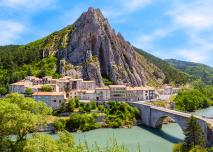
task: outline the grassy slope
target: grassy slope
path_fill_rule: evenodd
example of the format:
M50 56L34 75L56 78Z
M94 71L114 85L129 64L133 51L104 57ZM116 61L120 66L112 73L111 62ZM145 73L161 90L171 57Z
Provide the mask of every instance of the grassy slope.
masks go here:
M172 59L167 59L169 60L165 60L173 66L178 69L195 77L195 78L199 78L201 79L207 84L213 85L213 68L203 64L190 62L183 61Z

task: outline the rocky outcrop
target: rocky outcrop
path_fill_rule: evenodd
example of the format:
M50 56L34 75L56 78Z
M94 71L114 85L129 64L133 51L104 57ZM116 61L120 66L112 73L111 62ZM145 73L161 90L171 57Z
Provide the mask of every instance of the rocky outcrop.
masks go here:
M97 83L102 85L102 76L106 77L111 80L115 84L124 84L137 86L145 84L144 68L137 62L135 51L132 46L128 42L124 40L123 36L119 33L117 34L110 26L106 18L104 17L99 9L89 8L87 12L83 13L78 20L74 23L72 32L69 36L67 48L62 49L58 50L58 58L61 60L65 60L71 64L75 66L82 66L82 77L85 79L91 79L96 80ZM97 58L97 62L95 63L89 58ZM63 71L64 75L65 74L70 72ZM91 62L88 65L88 60Z

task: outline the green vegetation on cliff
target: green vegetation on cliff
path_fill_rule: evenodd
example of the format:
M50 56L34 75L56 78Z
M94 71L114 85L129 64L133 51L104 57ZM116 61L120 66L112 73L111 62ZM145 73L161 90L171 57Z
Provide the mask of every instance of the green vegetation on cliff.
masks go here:
M15 45L1 46L0 49L0 86L6 87L11 83L15 82L24 78L25 76L30 75L41 77L48 75L50 75L54 77L58 77L60 76L57 71L58 69L57 64L56 51L60 48L66 48L69 40L69 35L73 29L72 25L67 27L59 31L53 33L48 36L41 39L33 42L26 45Z
M190 62L177 60L175 59L170 59L166 60L166 61L176 68L184 72L193 76L193 77L201 79L201 80L207 84L212 85L213 85L213 68L203 64Z
M135 47L136 52L143 56L150 62L156 66L164 73L165 77L163 83L167 83L167 84L171 83L180 84L184 84L191 81L192 79L193 78L189 75L176 69L170 65L170 64L163 60L148 53L140 49L136 48ZM156 75L158 74L157 72Z

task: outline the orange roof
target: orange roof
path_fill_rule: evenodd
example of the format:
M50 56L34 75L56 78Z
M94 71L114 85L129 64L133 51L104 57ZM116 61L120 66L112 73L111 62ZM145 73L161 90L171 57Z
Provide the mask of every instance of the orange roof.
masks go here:
M37 92L33 93L33 96L62 96L63 95L64 96L65 95L64 92Z

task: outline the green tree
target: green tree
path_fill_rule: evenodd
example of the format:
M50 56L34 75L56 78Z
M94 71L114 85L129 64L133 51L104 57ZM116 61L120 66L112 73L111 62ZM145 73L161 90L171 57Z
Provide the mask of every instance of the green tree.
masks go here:
M4 87L0 87L0 96L8 94L7 93L7 89Z
M92 109L96 109L97 106L95 101L90 101Z
M99 111L103 112L105 108L104 105L99 105L98 108Z
M28 140L27 140L26 144L23 149L23 152L59 152L59 146L56 140L53 139L50 135L38 134L34 134L32 138Z
M31 96L33 92L31 88L27 88L25 89L25 93L27 96Z
M173 147L173 152L183 152L183 145L181 144L174 144Z
M53 87L49 85L44 85L41 87L41 91L44 92L52 92L53 91Z
M84 111L86 112L90 112L92 110L92 106L91 103L88 103L84 104Z
M197 119L193 116L191 116L188 122L186 130L184 130L185 137L183 145L183 149L186 151L190 151L189 150L196 147L197 146L199 146L203 148L205 146L204 141L204 136L201 128L197 122Z
M60 132L59 135L59 139L53 139L50 135L44 134L34 134L32 138L27 140L26 143L26 144L23 149L23 152L84 152L109 152L128 152L128 151L123 145L119 145L115 139L113 139L108 143L107 143L105 147L101 148L96 144L92 147L89 148L89 147L86 141L82 144L75 144L73 135L67 132Z
M58 130L56 131L64 131L66 127L66 120L62 119L58 119L60 120L56 120L54 123L54 127Z
M71 117L67 120L66 127L68 130L73 131L79 130L86 131L93 129L95 129L99 127L99 126L96 122L96 117L95 115L87 114L81 114L73 113L69 116Z
M76 106L76 103L74 99L72 99L68 102L67 107L67 111L69 112L73 112Z
M76 108L79 108L80 104L80 101L78 97L75 97L74 99L76 104Z
M27 75L30 76L32 75L32 67L30 66L28 66L27 71Z
M196 146L192 148L189 152L207 152L206 148L198 146Z
M21 150L22 147L26 140L26 135L31 132L36 131L38 127L46 122L46 115L50 114L51 109L47 107L43 104L38 103L32 99L30 98L25 98L24 96L17 94L9 94L4 98L0 100L0 127L0 145L2 145L6 143L9 143L7 149L13 151ZM15 135L17 140L13 141L7 137L10 135ZM0 149L1 150L5 151L5 146L4 149Z
M205 108L209 106L213 103L213 87L211 86L204 86L200 87L200 86L196 84L194 87L189 88L181 90L178 94L174 100L175 104L175 108L178 110L185 111L194 111L201 108Z

